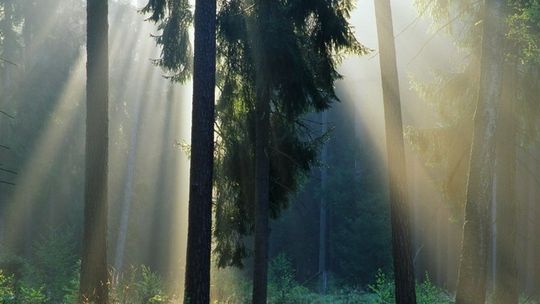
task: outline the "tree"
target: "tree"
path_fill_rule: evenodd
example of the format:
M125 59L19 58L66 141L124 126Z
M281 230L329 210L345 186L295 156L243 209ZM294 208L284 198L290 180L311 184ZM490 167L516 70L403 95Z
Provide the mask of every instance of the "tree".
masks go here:
M87 105L86 132L86 170L83 243L81 260L80 293L81 300L87 300L98 303L108 303L108 286L109 282L107 264L107 217L108 205L107 201L108 185L108 75L108 0L89 0L87 4Z
M246 253L240 236L254 232L255 238L253 303L266 303L269 223L269 217L277 215L287 204L287 197L296 186L297 177L302 171L311 167L311 145L303 143L301 136L301 116L311 110L322 111L329 107L337 98L334 91L334 81L340 77L336 70L337 52L341 50L366 51L355 39L346 19L353 5L348 1L339 1L331 5L324 1L292 1L286 5L267 1L256 1L248 10L244 10L245 1L229 1L224 5L220 15L220 33L223 38L221 48L227 50L224 66L233 68L222 72L225 78L221 99L228 100L232 97L240 97L239 101L230 103L237 109L246 109L248 123L253 129L247 137L253 146L253 172L246 173L253 178L242 177L240 188L225 181L221 194L238 202L238 217L233 218L232 226L235 230L230 238L217 238L217 251L227 260L236 261ZM241 195L252 179L253 181L255 206L247 207L241 204L246 199ZM286 166L277 160L292 158L293 168L283 175L273 175L274 169ZM293 154L283 153L281 143L293 142L296 151L304 151L305 159ZM223 237L222 225L219 212L231 213L220 207L218 202L218 210L216 234ZM291 183L285 183L279 177L291 177ZM246 22L238 21L238 16L244 17ZM231 150L224 153L234 153L239 151ZM279 157L273 157L278 154L285 154ZM294 163L300 158L299 165ZM232 189L233 195L227 195ZM238 60L234 63L230 58Z
M483 4L474 1L462 0L449 7L447 1L424 1L419 11L429 11L439 26L438 32L444 29L457 47L456 51L465 51L460 60L451 62L454 68L446 71L437 71L435 80L428 84L415 85L421 95L437 106L440 118L436 133L423 135L418 132L414 135L417 147L425 146L417 150L432 150L425 155L432 164L434 159L447 176L442 184L446 200L452 204L452 217L462 219L465 200L468 165L465 152L456 153L456 148L461 147L470 154L472 123L477 97L480 67L482 27L478 26L481 22ZM523 149L537 139L537 127L538 107L535 101L538 94L538 76L538 48L534 46L538 40L538 4L526 1L509 1L505 14L510 13L506 21L508 25L505 50L507 59L505 63L502 97L501 115L505 117L508 106L504 104L509 96L513 101L515 132L514 136L506 135L505 146L515 137L516 149ZM512 213L504 210L516 203L511 200L501 199L509 195L501 193L510 190L510 183L506 182L508 175L499 172L503 166L505 172L510 167L497 149L496 184L505 186L496 188L497 217L492 223L496 229L491 238L497 243L511 234L511 230L515 228L501 223L511 219L496 219L502 217L512 217ZM503 260L511 269L511 259L502 258L511 254L511 246L495 246L492 262L496 281L505 270L499 267ZM532 270L535 262L533 246L529 246L522 258L517 254L518 268ZM530 161L517 158L516 178L531 178L528 174ZM517 233L517 246L530 237L524 233ZM504 121L508 118L499 117L502 131L496 133L507 133ZM526 286L534 286L534 275L527 275ZM535 211L529 207L524 206L528 217ZM504 278L506 288L511 285L510 279ZM531 221L527 220L529 229L534 229ZM520 194L519 184L515 191ZM497 134L497 141L502 140ZM517 227L522 221L518 220Z
M519 299L518 278L516 260L516 247L517 219L518 209L515 192L516 160L516 151L517 147L516 140L516 121L515 114L517 71L517 65L512 61L504 63L504 85L496 138L496 171L495 175L496 195L496 215L495 220L496 234L495 280L493 300L497 304L517 304Z
M415 282L410 239L410 221L409 216L410 210L407 197L407 188L405 162L405 156L399 87L391 10L390 1L386 0L375 1L375 6L380 54L380 59L385 116L386 142L388 158L387 166L389 170L388 176L389 180L391 225L392 235L392 250L394 270L395 299L397 304L409 304L416 303Z
M216 53L216 0L197 0L195 4L195 16L194 20L195 34L195 44L193 65L191 58L191 48L189 44L188 30L192 20L188 1L182 0L171 0L163 1L149 0L142 12L151 14L149 20L160 23L159 27L162 31L161 35L157 37L157 43L163 46L161 57L156 63L168 71L173 72L170 78L177 81L186 81L191 74L191 70L193 66L193 100L191 142L190 180L188 227L188 239L186 263L184 299L185 303L209 303L210 291L210 279L212 212L212 189L214 153L214 120Z
M210 303L210 277L211 247L212 192L214 141L214 115L216 71L216 0L197 0L195 5L195 37L193 79L193 101L191 147L190 181L189 202L188 237L185 280L184 303L195 304Z
M269 35L265 30L273 26L271 16L273 12L271 2L267 0L259 0L255 2L259 16L255 27L255 32L251 34L253 38L253 54L255 65L255 90L256 94L255 111L255 182L254 235L254 260L252 304L265 304L267 300L268 260L269 218L270 174L269 143L270 115L270 100L272 92L271 79L269 74L270 66L270 55L267 51Z
M327 249L328 245L327 236L328 229L327 218L327 213L328 203L326 199L327 187L327 177L328 149L326 144L322 147L321 158L322 165L320 173L320 182L321 196L319 210L320 208L319 225L319 266L318 264L320 279L319 293L325 294L327 290L328 284L327 257ZM321 132L323 137L328 131L328 123L327 112L323 112L321 115Z
M260 1L246 9L243 1L226 1L220 7L219 39L227 45L219 45L222 50L236 51L236 56L222 56L225 52L218 54L221 62L232 71L220 71L219 76L224 75L227 91L222 91L221 98L239 97L226 94L237 94L236 89L241 88L243 105L233 109L233 113L247 104L249 109L241 119L253 122L253 137L247 137L259 152L253 154L261 157L254 164L253 179L260 182L255 192L260 193L261 201L273 201L286 205L287 192L282 187L294 188L294 184L270 183L273 166L269 163L272 155L280 155L281 159L289 158L293 155L269 148L270 130L285 131L284 136L277 137L277 143L295 143L292 148L310 155L312 147L297 141L297 118L311 108L321 110L327 108L331 102L337 99L333 90L333 81L340 77L335 68L337 59L332 52L346 49L363 52L364 48L355 40L346 19L352 7L351 1L340 1L336 6L329 6L326 0L315 2L294 1L288 6ZM159 1L151 0L142 12L152 12L149 19L156 22L161 21L160 28L164 31L157 39L158 44L163 45L162 57L155 63L176 74L170 76L176 80L185 80L189 74L190 66L187 29L191 21L187 1ZM267 240L268 208L272 209L272 214L277 215L282 206L260 207L258 232L263 247ZM234 246L228 246L224 251L233 255L223 263L239 260L245 252L233 240ZM192 167L202 171L204 167L194 165L199 157L195 143L191 143ZM266 253L267 249L259 247L258 251L263 261L260 265L267 265ZM314 20L320 24L312 27L308 16L320 16ZM240 234L245 233L244 224L236 225ZM257 282L255 286L262 286L260 290L266 290L266 284ZM255 222L252 212L248 221ZM266 282L266 275L257 275ZM223 141L227 141L229 137L222 137ZM245 130L240 130L240 134L245 134ZM223 227L218 222L215 227ZM238 138L239 134L230 137ZM209 187L208 195L212 194ZM232 45L238 48L232 50Z
M474 120L474 127L468 179L461 253L458 275L456 299L456 304L477 304L485 302L486 292L487 259L490 234L489 208L492 197L495 145L495 133L497 118L501 97L502 75L504 60L504 49L500 46L504 44L504 21L503 10L505 1L499 0L490 0L485 2L483 28L481 71L478 98Z

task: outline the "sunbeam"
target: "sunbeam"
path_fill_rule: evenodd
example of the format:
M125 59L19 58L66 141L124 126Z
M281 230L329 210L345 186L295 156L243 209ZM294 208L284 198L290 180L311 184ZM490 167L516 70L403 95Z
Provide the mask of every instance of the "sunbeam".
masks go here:
M499 0L294 0L278 1L256 0L0 0L0 302L37 304L102 302L107 296L109 304L170 303L233 304L328 303L540 304L540 239L535 234L540 226L540 149L540 6L537 1ZM100 195L107 179L107 196ZM99 49L107 36L108 48Z

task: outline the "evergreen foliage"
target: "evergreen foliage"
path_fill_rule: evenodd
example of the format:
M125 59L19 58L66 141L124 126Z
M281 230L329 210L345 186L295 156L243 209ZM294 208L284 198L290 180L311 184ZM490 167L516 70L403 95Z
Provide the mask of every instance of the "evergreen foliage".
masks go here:
M151 15L147 19L158 24L158 29L162 32L155 36L156 42L161 48L161 57L153 61L169 73L168 77L175 81L184 82L188 80L191 75L193 66L193 53L189 38L189 29L193 22L193 15L188 0L149 0L147 4L140 12Z
M275 218L287 207L290 194L294 193L302 179L315 164L317 148L323 139L314 136L313 126L306 122L304 115L310 110L323 111L338 99L334 90L334 81L341 77L336 69L342 51L364 54L366 50L354 37L347 20L353 5L351 1L339 1L331 4L327 1L290 1L273 5L267 24L262 25L264 33L251 33L256 29L249 27L261 18L255 8L246 9L249 3L237 0L223 1L218 18L219 71L218 86L221 92L218 108L218 134L223 140L217 151L217 193L215 238L217 242L215 252L220 266L242 266L242 259L249 254L244 238L253 231L253 211L255 170L254 165L255 128L256 72L264 74L265 85L271 93L270 145L270 215ZM260 51L269 54L264 65L268 70L259 71L256 59ZM263 36L261 45L256 47L253 35Z

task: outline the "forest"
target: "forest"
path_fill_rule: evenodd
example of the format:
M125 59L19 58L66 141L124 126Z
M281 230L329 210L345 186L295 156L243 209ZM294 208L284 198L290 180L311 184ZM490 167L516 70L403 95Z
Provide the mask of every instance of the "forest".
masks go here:
M0 0L0 304L540 304L540 217L540 0Z

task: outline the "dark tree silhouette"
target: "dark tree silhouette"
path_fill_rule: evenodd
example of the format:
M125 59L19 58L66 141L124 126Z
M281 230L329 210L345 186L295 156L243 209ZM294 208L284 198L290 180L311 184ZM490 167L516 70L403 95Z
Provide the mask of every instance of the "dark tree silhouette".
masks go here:
M108 65L108 0L87 0L87 89L86 148L86 169L83 242L82 247L80 284L80 299L101 304L108 304L108 292L107 245L106 241L107 231L107 218L108 204L107 200L108 184Z
M216 0L197 0L195 6L195 37L193 75L193 99L191 145L190 189L189 193L188 238L186 264L184 304L205 304L210 302L210 279L211 239L213 160L214 146L214 121L216 54Z

